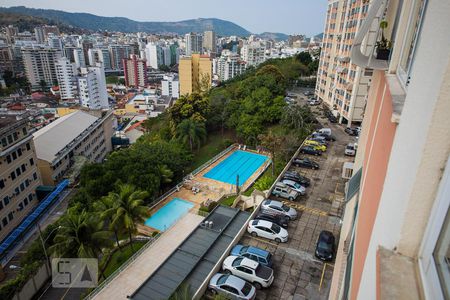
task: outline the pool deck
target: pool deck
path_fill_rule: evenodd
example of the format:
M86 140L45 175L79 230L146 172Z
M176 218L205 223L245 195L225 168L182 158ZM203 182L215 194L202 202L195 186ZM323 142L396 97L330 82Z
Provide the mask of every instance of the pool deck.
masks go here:
M182 242L202 221L203 217L192 213L188 213L181 218L148 248L142 253L126 268L122 271L93 298L103 300L120 299L125 300L130 295L161 265Z
M230 155L240 149L236 148L230 151L222 157L212 164L204 169L187 182L185 182L179 190L173 193L150 210L151 215L174 198L178 198L189 201L196 205L190 210L193 214L199 209L201 204L205 203L209 200L215 201L219 200L222 196L235 192L236 188L235 185L204 177L202 176L205 174L229 157ZM253 183L266 167L269 161L269 159L257 169L247 180L241 187L241 189L245 190ZM194 186L200 189L200 193L194 194L191 190ZM258 154L269 156L267 153L256 153ZM257 152L247 150L247 152L255 153Z

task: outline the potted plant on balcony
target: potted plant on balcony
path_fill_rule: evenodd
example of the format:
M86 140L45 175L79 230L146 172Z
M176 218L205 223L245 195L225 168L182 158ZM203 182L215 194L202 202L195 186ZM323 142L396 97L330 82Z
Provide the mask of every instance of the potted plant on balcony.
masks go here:
M384 29L386 29L388 25L388 23L385 19L380 22L380 27L382 32L381 35L381 40L377 41L376 46L377 51L376 58L382 60L388 60L392 46L392 42L385 37L384 33Z

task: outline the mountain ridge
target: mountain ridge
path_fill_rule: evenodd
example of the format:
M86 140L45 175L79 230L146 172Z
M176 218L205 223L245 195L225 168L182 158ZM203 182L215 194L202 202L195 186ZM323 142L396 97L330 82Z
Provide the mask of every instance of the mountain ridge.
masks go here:
M202 32L206 30L214 30L218 36L228 36L232 35L241 36L248 36L252 33L244 28L232 22L216 18L202 18L192 19L170 22L136 21L123 17L109 17L99 16L89 13L78 12L74 13L50 9L40 9L28 8L24 6L14 6L12 7L0 7L0 13L7 13L20 14L40 18L47 19L53 22L86 30L97 31L145 32L152 33L168 34L172 33L179 34L185 34L191 32ZM288 35L281 33L273 33L263 32L260 36L271 36L278 40L287 39Z

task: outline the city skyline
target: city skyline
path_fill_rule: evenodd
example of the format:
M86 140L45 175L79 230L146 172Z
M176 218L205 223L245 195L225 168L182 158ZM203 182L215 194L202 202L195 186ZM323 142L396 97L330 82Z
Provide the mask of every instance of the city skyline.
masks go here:
M276 32L287 34L304 34L312 36L323 32L324 18L326 14L327 1L288 0L282 5L273 0L266 0L262 1L250 0L244 8L239 1L234 0L212 4L205 0L198 0L194 8L190 2L178 0L167 2L136 0L124 2L100 0L85 2L81 5L77 2L70 2L51 0L0 0L0 6L8 7L15 6L24 6L32 8L53 9L74 12L88 13L100 16L115 17L125 17L137 21L178 21L201 18L217 18L233 22L253 33ZM164 13L149 13L148 10L136 9L143 6L154 8L151 10Z

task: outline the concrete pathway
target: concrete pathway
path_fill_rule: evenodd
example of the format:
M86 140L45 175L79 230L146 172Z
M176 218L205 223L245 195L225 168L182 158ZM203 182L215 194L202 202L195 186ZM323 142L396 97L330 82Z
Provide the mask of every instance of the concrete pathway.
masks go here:
M188 213L171 228L162 234L160 238L152 245L147 249L133 262L124 270L121 272L92 299L98 300L125 299L135 291L165 260L181 243L202 221L204 217L194 214Z

